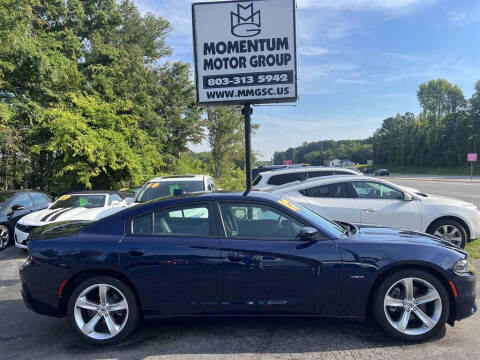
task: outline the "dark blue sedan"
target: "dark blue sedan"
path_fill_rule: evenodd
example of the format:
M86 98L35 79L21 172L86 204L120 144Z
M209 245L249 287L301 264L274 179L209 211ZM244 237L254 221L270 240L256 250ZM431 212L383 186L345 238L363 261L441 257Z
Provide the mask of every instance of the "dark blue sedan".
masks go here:
M332 222L284 198L271 194L257 192L248 194L209 194L173 197L138 205L93 223L68 222L36 229L28 239L29 257L20 270L23 297L27 306L38 313L60 317L67 316L74 331L80 338L94 345L117 343L133 332L141 317L200 316L210 315L321 316L363 320L370 316L390 335L403 340L422 340L435 335L448 323L468 317L475 312L475 276L469 271L466 253L448 243L428 235L379 227Z

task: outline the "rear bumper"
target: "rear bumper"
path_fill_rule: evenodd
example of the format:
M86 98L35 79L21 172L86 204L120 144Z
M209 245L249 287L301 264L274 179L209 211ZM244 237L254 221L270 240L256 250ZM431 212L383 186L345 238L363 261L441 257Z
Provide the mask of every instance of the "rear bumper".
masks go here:
M455 313L454 320L461 320L466 318L472 315L477 311L477 307L475 303L476 293L476 276L472 274L465 276L457 276L452 280L454 284L458 294L458 296L455 300Z
M44 315L56 317L62 317L63 315L60 310L60 298L49 284L42 281L41 275L37 273L31 263L27 260L25 264L21 266L19 271L21 284L22 288L21 292L25 306L35 312Z

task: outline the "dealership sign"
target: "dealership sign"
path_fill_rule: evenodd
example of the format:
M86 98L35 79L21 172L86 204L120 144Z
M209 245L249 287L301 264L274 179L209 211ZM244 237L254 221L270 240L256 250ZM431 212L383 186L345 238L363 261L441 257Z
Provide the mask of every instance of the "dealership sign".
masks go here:
M477 162L477 153L469 153L467 156L467 161L470 162Z
M293 102L297 100L296 22L296 7L295 0L257 0L255 1L224 1L196 3L192 4L195 68L197 99L198 104L228 104Z

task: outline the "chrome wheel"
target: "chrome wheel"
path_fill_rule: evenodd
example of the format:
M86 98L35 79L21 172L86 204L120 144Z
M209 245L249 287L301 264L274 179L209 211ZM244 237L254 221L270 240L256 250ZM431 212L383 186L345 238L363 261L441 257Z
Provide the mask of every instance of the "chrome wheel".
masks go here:
M90 338L98 340L106 340L114 337L122 331L127 322L129 314L129 309L127 301L123 293L115 287L107 284L96 284L86 288L77 298L74 307L74 319L77 326L84 334Z
M9 242L9 232L8 228L4 227L5 226L0 226L0 249L3 249L7 247Z
M428 282L420 278L408 277L400 280L393 284L388 290L384 299L384 311L387 319L391 326L402 334L411 335L421 335L426 333L433 329L439 321L442 314L442 301L440 295L434 286Z
M463 241L462 234L461 230L456 227L452 225L442 225L435 230L434 235L435 236L447 241L457 246L461 247Z

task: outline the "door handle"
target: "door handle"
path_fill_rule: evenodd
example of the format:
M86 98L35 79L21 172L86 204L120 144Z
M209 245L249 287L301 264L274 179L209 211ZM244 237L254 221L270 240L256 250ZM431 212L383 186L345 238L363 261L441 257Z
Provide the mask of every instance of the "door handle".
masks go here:
M235 262L240 262L244 260L245 256L241 254L237 253L231 253L227 255L227 257L230 261Z
M139 257L144 255L145 251L141 249L133 249L129 251L128 254L133 257Z
M361 210L363 210L363 211L372 213L376 211L375 210L371 208L365 208Z

